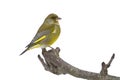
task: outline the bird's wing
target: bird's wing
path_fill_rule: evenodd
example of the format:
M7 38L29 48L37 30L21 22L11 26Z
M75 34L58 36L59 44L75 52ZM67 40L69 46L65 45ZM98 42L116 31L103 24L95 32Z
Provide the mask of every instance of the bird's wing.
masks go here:
M47 34L50 34L50 31L48 30L44 30L46 31L43 31L39 33L37 33L30 43L25 47L29 47L33 44L45 38Z
M40 41L44 39L44 37L45 39L47 35L54 31L54 27L52 26L48 26L50 27L47 27L43 30L37 32L37 33L30 43L31 44L29 44L25 47L30 47L31 45Z
M44 39L44 35L45 37L46 35L51 33L50 32L49 30L44 30L46 31L43 31L39 33L38 32L34 38L33 38L32 42L35 43L33 42L38 42L38 40L40 40Z

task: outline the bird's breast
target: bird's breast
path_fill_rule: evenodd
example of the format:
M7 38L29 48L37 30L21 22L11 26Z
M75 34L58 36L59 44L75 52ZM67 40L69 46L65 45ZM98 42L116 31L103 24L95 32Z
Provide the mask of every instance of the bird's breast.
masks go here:
M60 32L60 28L59 24L55 24L55 27L52 33L59 33Z

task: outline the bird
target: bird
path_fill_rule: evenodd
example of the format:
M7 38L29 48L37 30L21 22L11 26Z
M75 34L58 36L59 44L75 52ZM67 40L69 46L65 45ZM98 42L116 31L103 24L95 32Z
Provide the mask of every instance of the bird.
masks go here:
M60 26L58 21L62 18L58 17L58 15L54 13L52 13L48 15L45 19L43 23L38 30L36 34L33 38L31 42L26 46L26 48L20 55L24 54L26 51L36 48L40 48L39 47L42 49L47 47L51 47L52 44L57 40L59 36L61 31Z

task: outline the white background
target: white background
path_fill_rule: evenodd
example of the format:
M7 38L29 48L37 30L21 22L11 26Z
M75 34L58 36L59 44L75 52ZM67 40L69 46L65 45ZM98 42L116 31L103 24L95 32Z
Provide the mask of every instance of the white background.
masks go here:
M58 76L44 70L43 66L41 64L37 58L37 55L42 53L40 48L28 51L24 55L20 56L19 55L25 48L25 47L31 40L34 36L36 32L39 27L43 22L46 16L51 13L55 13L63 19L60 21L61 29L61 34L58 40L51 46L54 47L60 47L61 49L60 55L64 60L73 65L81 69L85 70L99 73L101 69L101 62L105 60L106 64L114 52L116 55L111 67L109 69L109 74L113 75L120 76L120 70L119 72L120 66L120 1L118 0L1 0L0 3L0 38L1 36L0 43L0 80L81 80L78 78L76 78L69 75L60 75Z

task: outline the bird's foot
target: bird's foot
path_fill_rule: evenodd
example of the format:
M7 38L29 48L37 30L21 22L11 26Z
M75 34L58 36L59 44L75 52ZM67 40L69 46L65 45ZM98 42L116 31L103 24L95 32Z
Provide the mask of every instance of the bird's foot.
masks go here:
M55 50L53 47L49 47L51 48L51 52L52 50L55 54L56 55L59 57L60 48L57 47Z

